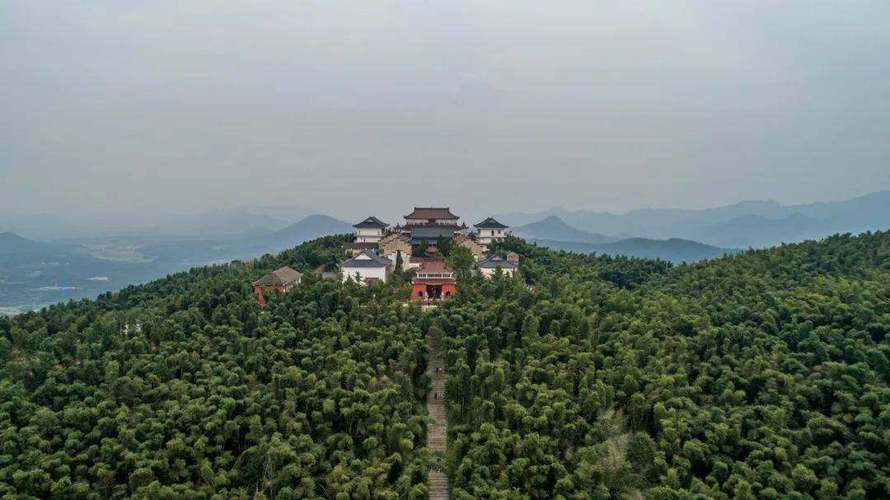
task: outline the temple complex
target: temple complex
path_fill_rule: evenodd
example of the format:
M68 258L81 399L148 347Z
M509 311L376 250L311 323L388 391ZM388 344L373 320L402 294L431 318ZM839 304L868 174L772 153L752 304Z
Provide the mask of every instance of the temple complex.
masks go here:
M414 207L413 211L404 217L404 223L393 227L372 215L353 225L355 233L345 246L348 259L340 263L340 273L322 273L322 278L356 282L359 286L387 282L397 270L413 272L411 300L427 302L449 299L456 294L458 285L454 271L448 266L445 254L457 248L466 248L474 258L473 268L483 277L491 278L497 274L512 276L518 268L519 256L511 251L504 256L496 255L491 247L509 234L509 227L490 217L474 225L477 231L469 233L467 225L447 207ZM300 282L302 275L293 269L285 267L264 276L252 284L261 306L266 304L265 295L272 290L285 293Z

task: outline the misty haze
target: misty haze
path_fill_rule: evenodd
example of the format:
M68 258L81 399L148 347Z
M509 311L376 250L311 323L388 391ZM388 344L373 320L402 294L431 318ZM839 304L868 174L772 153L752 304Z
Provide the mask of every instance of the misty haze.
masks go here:
M714 1L341 1L42 2L10 0L0 8L0 339L0 496L31 498L889 498L890 480L890 2Z

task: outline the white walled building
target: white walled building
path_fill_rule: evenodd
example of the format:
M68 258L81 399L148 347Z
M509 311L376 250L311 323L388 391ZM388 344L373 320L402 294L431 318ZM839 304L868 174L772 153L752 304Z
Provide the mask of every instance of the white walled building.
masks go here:
M388 259L367 251L345 261L341 265L342 280L345 282L350 279L361 284L367 284L374 281L386 282L388 280L393 263Z
M501 269L502 273L506 276L513 276L519 264L507 260L500 256L492 255L478 263L477 266L483 277L490 278L496 273L497 269Z
M479 244L486 248L493 242L505 238L509 232L509 227L499 222L491 217L488 218L479 223L474 226L477 230L477 240Z
M352 226L356 228L355 235L355 243L378 243L383 236L384 231L389 225L373 216L372 216Z

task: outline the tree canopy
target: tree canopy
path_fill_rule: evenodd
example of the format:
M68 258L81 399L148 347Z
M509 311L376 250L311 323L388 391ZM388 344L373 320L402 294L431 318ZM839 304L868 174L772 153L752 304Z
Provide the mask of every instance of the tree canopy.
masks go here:
M429 385L424 338L416 323L417 313L405 308L388 289L359 287L321 280L311 271L342 255L342 238L329 238L309 243L275 257L267 256L255 262L201 268L88 301L57 306L4 321L0 330L0 400L0 493L37 497L104 497L342 498L424 498L428 458L425 451L425 394ZM289 294L273 296L267 309L258 307L249 285L253 278L285 264L307 272L302 284Z
M447 344L447 396L450 424L448 468L455 498L616 498L625 496L653 498L885 498L890 496L890 348L890 232L857 236L841 235L819 241L754 251L692 266L671 267L657 262L548 252L512 239L502 247L520 253L528 286L511 279L474 280L463 283L457 299L424 320Z
M429 313L406 301L407 277L400 273L390 283L365 287L321 279L318 273L341 260L344 237L327 237L253 261L198 268L99 297L0 320L0 495L27 498L187 497L200 498L427 498L426 475L433 461L426 445L427 333L440 337L444 349L449 432L445 466L454 498L888 498L890 490L890 233L878 232L752 251L694 265L675 266L659 261L553 252L510 237L493 250L520 254L520 272L488 279L462 272L456 297ZM284 264L304 273L303 283L286 295L272 294L267 308L259 307L249 283Z

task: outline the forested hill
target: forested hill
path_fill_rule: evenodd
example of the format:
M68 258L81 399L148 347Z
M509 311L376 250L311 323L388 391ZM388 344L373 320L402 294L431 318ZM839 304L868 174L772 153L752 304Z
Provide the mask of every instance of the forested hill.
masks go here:
M835 238L748 253L690 266L659 268L645 261L599 259L548 252L513 240L505 246L523 255L534 289L507 281L463 287L457 299L425 321L447 344L447 398L450 403L449 477L456 498L486 497L703 498L890 498L890 286L890 232Z
M103 498L133 496L159 498L274 498L336 497L340 493L359 498L423 498L428 467L425 445L425 400L428 384L424 333L417 328L417 311L403 307L401 298L389 289L346 286L307 274L302 285L290 294L273 298L269 307L261 311L250 289L251 280L284 264L307 272L338 261L344 239L330 236L257 261L196 269L99 298L0 321L0 495L17 494L35 497Z
M456 299L427 314L403 303L408 294L407 276L397 274L393 283L365 288L321 280L312 271L332 267L341 257L342 238L329 237L250 262L200 268L90 300L0 320L0 494L36 497L426 498L427 471L436 461L426 449L426 333L443 338L449 423L448 453L444 460L454 498L576 498L636 496L651 498L881 498L890 496L890 233L873 233L749 252L699 264L675 266L659 261L552 252L511 238L501 247L521 254L520 278L462 279ZM249 287L251 280L284 264L307 273L302 285L260 309Z

